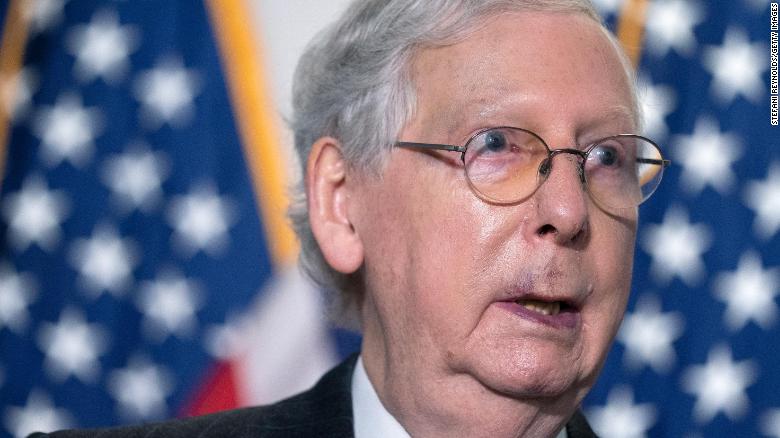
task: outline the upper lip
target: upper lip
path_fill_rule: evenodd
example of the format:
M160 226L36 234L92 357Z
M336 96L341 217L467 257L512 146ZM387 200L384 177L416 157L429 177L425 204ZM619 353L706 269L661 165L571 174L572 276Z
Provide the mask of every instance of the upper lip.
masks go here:
M496 301L513 302L520 300L534 300L547 303L560 302L562 307L571 311L580 311L593 291L593 285L587 272L583 272L582 260L578 258L572 259L549 249L541 248L532 257L518 256L522 262L520 270L503 272L504 276L499 277L496 291L500 291Z

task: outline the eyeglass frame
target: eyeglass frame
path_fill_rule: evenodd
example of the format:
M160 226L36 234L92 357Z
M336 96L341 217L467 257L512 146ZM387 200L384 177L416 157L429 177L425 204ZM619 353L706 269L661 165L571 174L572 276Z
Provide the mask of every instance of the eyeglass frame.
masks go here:
M638 134L630 134L626 133L607 136L592 142L583 149L567 148L552 149L542 137L534 132L527 129L510 126L497 126L481 129L469 137L463 146L445 144L399 141L395 142L394 147L411 148L416 148L428 150L441 150L461 153L461 161L464 165L464 171L469 186L478 193L476 194L481 198L499 205L507 205L521 202L529 197L540 187L543 182L538 184L536 188L526 196L512 201L501 201L493 198L483 193L473 185L466 169L465 157L469 144L480 135L491 130L506 129L518 130L529 134L540 141L547 151L547 157L541 161L539 168L536 172L543 174L542 168L547 164L551 170L553 157L566 153L574 155L580 158L578 172L581 182L586 186L586 190L595 202L604 202L595 198L590 191L585 175L585 164L590 153L597 145L609 139L620 138L636 138L650 143L657 149L662 159L636 158L636 163L662 165L661 171L671 165L671 160L663 158L661 148L655 141ZM653 192L635 206L641 205L655 192L653 188Z

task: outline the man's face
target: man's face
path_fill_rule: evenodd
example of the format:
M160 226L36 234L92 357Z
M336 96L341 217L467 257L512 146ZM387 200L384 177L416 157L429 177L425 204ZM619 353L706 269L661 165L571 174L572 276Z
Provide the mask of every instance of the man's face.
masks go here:
M395 148L381 178L364 177L353 189L350 213L363 246L367 295L363 306L364 360L371 374L392 388L406 385L400 382L435 382L449 378L513 397L565 396L579 401L593 382L621 320L629 291L636 226L636 209L609 214L595 205L578 179L576 158L567 154L556 156L551 174L531 198L513 205L490 205L470 191L458 153ZM516 126L537 132L552 148L575 147L609 135L633 131L628 83L615 51L595 23L584 17L569 14L527 13L507 14L486 20L486 25L457 45L420 51L414 62L413 76L417 91L417 112L398 140L463 145L474 132L487 127Z

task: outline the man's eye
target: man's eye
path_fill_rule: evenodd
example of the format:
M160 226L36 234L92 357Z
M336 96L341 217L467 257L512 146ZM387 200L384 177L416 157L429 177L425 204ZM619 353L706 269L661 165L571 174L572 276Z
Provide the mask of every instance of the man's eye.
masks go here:
M500 131L488 131L479 135L474 143L482 153L487 152L505 152L509 144L505 134Z
M596 161L598 165L606 167L620 166L620 151L616 147L609 145L598 145L589 153Z
M505 136L502 132L498 131L489 131L483 134L482 147L484 149L491 152L501 152L505 150L508 144L507 140Z

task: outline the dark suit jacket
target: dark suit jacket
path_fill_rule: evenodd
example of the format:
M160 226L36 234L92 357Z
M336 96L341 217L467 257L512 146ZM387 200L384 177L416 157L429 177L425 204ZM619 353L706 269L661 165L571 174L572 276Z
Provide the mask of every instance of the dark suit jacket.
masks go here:
M358 355L354 355L323 376L312 389L272 405L232 410L209 415L136 426L102 429L61 431L49 434L36 434L29 437L79 438L96 437L113 438L170 437L228 437L245 438L254 437L275 438L298 437L353 437L353 425L351 391L351 378ZM570 438L586 438L595 436L582 415L578 411L566 426Z

